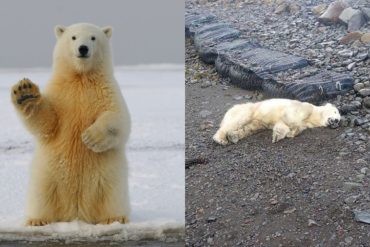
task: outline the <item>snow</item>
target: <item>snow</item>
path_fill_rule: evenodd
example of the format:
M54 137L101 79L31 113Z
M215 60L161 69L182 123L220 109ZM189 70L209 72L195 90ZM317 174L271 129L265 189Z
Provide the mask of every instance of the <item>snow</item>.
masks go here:
M56 223L40 227L27 227L23 225L25 201L29 179L29 165L34 148L32 136L27 132L19 120L10 102L10 87L23 77L29 78L43 89L52 71L43 69L31 70L0 70L0 203L0 240L43 240L52 239L74 241L117 240L115 241L148 239L159 240L174 240L183 239L184 229L185 195L184 144L184 74L182 65L155 66L117 67L115 73L123 94L129 107L132 119L132 131L128 147L130 196L132 209L131 223L124 225L116 223L109 225L90 225L80 221Z

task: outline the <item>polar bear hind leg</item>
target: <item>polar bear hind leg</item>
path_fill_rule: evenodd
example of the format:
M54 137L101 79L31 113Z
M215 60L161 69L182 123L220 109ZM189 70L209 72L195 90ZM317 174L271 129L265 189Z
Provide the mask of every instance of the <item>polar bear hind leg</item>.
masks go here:
M229 141L235 144L236 143L240 140L254 134L260 129L261 129L261 125L259 124L255 121L252 121L250 122L243 126L242 125L240 129L234 131L230 131L227 133L227 137Z
M248 103L246 104L239 104L234 106L227 111L220 125L219 129L213 137L213 140L222 145L226 145L230 142L235 143L244 137L249 132L249 128L245 129L250 122L252 118L253 111L251 108L253 104Z

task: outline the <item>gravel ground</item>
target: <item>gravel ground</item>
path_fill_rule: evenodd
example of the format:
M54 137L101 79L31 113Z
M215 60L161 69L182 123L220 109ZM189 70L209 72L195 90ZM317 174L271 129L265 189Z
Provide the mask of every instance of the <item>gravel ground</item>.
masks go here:
M331 101L341 107L360 103L356 109L352 109L343 119L342 127L333 130L328 128L306 130L296 138L282 141L276 144L271 144L271 132L266 131L250 137L236 144L224 147L216 144L212 141L212 136L227 109L237 103L260 100L264 97L260 93L242 90L230 85L227 79L220 78L212 65L206 65L200 62L192 44L188 39L186 43L186 220L186 241L189 246L370 246L370 225L354 221L353 209L370 211L369 174L368 164L370 160L368 140L368 110L363 105L364 99L354 91ZM221 4L214 2L198 5L193 1L186 1L187 10L206 10L237 26L245 36L249 35L264 45L280 51L285 51L317 60L315 64L318 68L326 68L331 65L333 70L343 70L342 62L343 58L334 54L341 49L356 49L338 45L337 39L346 32L342 26L322 26L308 16L273 15L273 6L253 4ZM369 62L366 60L358 63L352 72L357 83L369 80ZM297 32L308 37L297 45L309 46L316 53L317 59L304 54L309 48L287 48L285 44L293 37L300 38ZM334 50L329 55L319 44L336 38L336 42L329 46ZM298 17L306 25L295 29L293 23ZM310 36L319 28L325 29L324 34L327 38L317 35ZM266 41L260 34L274 30ZM279 35L283 30L292 32L290 36ZM314 4L327 1L295 1L300 3L307 2ZM267 15L271 20L267 24L262 21ZM317 29L310 29L311 25L315 25Z

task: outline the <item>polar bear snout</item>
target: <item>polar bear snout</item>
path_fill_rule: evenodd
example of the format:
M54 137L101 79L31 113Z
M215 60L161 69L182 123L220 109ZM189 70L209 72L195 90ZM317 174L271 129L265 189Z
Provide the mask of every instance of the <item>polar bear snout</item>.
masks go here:
M88 46L84 45L81 45L81 47L80 45L78 49L79 53L79 57L82 58L87 58L88 56L89 49Z
M328 118L328 123L327 125L331 128L335 128L339 127L339 125L340 119L336 118Z

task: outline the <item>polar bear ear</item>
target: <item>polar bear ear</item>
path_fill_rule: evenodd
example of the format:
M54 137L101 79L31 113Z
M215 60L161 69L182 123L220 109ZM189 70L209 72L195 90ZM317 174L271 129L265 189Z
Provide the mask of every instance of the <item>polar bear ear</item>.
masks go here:
M65 31L66 29L67 28L61 25L57 25L56 27L55 25L54 31L57 38L60 38Z
M108 26L107 27L103 27L102 30L108 38L111 38L112 34L112 27Z

